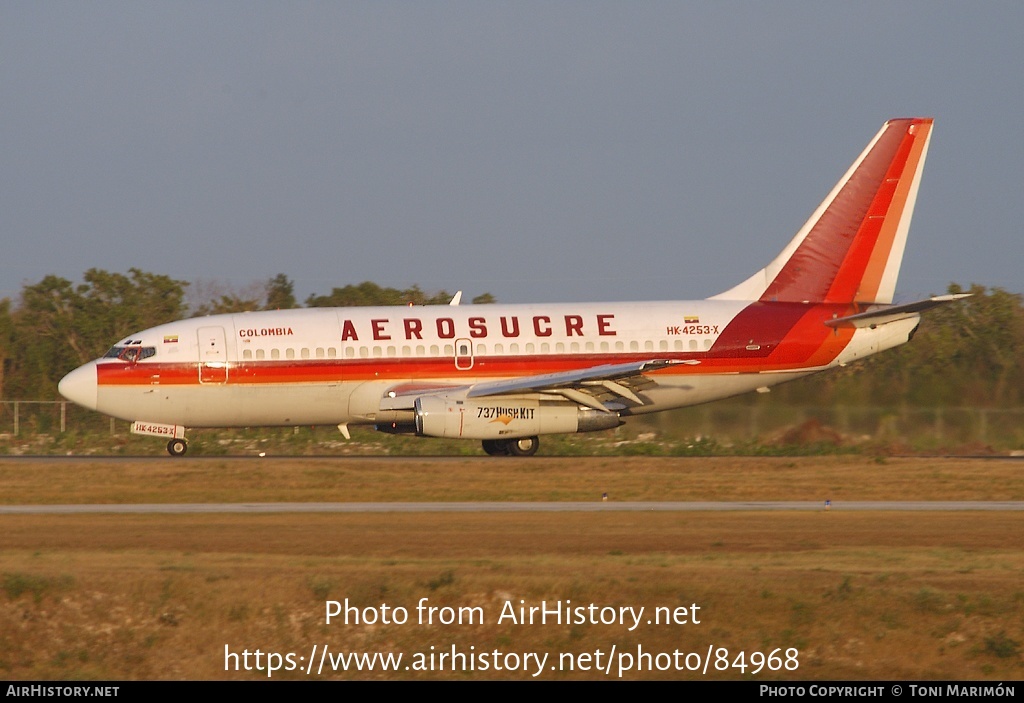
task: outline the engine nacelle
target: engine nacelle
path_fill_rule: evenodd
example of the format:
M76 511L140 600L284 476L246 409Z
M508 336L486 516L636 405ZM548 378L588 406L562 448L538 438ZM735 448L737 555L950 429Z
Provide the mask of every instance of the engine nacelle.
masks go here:
M607 413L565 402L531 399L453 399L441 396L424 396L415 401L416 434L429 437L490 440L529 437L544 434L563 434L610 429L623 424L616 413Z

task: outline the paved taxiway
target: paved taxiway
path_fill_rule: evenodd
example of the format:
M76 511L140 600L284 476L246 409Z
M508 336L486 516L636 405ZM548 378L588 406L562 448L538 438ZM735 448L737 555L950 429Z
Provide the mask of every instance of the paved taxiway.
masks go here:
M468 502L261 503L197 503L129 504L33 505L0 505L0 514L60 514L133 513L156 514L217 513L373 513L399 512L403 513L526 512L651 512L738 511L941 511L1024 511L1024 501L870 501L834 502L827 508L819 501L627 502Z

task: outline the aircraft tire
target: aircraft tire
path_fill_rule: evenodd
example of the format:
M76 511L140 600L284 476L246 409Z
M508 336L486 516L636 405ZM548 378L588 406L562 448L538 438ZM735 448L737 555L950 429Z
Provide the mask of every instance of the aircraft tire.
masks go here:
M169 441L167 445L167 451L172 456L183 456L187 450L187 441L182 438L174 438Z
M493 456L505 456L509 454L506 442L502 440L482 440L482 445L486 454Z
M533 456L537 451L539 447L539 438L535 436L522 438L507 440L506 444L509 455L522 457Z

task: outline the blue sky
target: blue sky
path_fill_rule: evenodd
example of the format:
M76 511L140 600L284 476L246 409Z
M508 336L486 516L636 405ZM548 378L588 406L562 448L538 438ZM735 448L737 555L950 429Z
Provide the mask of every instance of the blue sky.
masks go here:
M935 129L897 294L898 301L943 292L951 281L1023 291L1024 222L1024 3L609 2L8 2L0 5L0 203L5 254L0 261L0 297L16 297L23 286L52 273L77 281L90 266L123 273L130 267L238 290L282 272L294 280L299 298L366 279L390 286L495 294L501 302L702 298L729 288L766 263L782 248L886 119L899 116L934 116Z

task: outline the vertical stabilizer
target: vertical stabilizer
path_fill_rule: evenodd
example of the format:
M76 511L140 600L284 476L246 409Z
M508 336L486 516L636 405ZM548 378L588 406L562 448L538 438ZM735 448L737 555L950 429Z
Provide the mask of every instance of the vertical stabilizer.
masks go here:
M712 299L840 303L888 303L892 302L933 124L931 118L902 118L888 121L787 246L769 265L742 283Z

